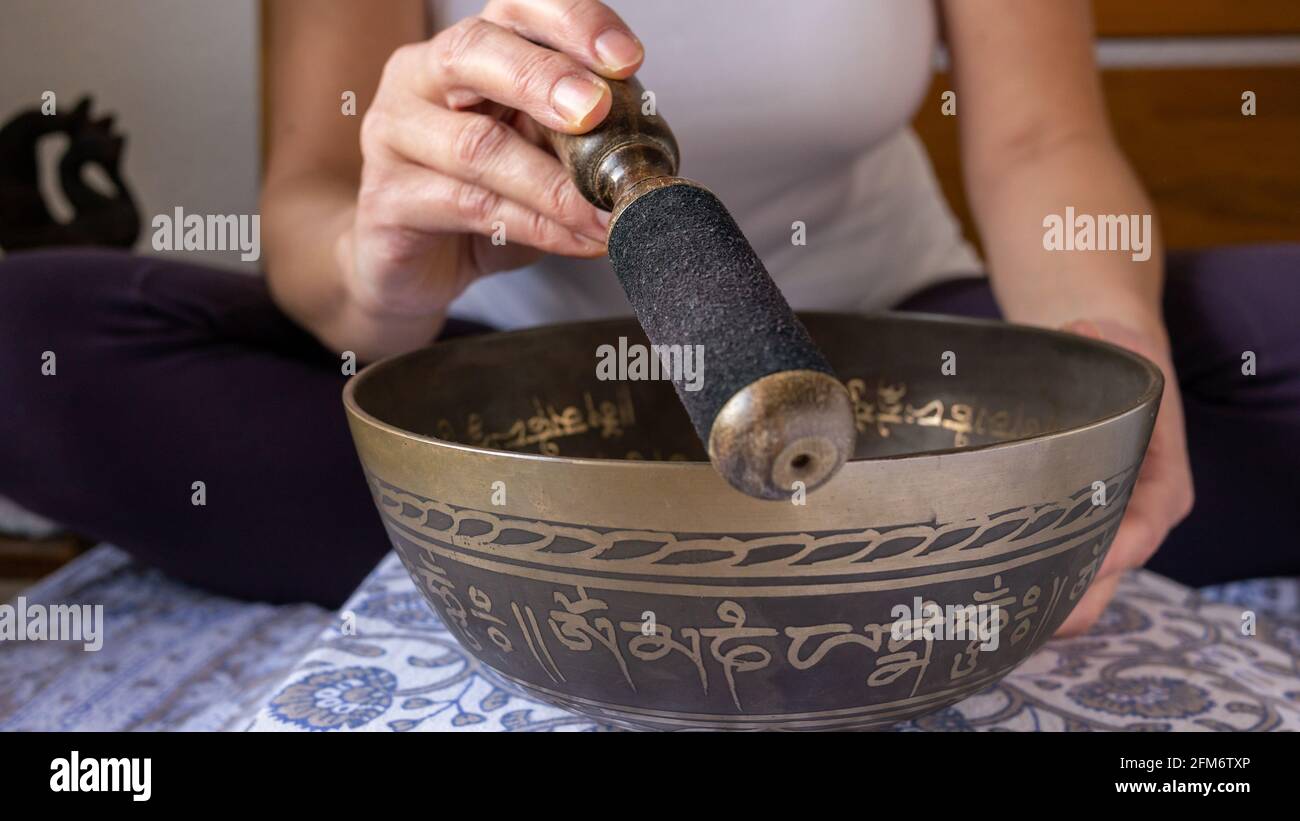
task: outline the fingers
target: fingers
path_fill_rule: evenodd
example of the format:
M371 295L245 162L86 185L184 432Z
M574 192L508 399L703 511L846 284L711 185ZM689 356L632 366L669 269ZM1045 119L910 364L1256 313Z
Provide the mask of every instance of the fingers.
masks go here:
M481 18L466 18L424 44L405 47L394 54L395 70L410 78L411 88L422 98L460 110L488 100L525 112L550 128L572 133L584 133L604 119L611 105L611 92L603 80L572 57L528 41L513 32Z
M1134 328L1108 319L1086 320L1068 322L1063 329L1082 335L1106 340L1130 349L1151 359L1163 370L1166 379L1159 413L1142 466L1122 523L1099 575L1107 576L1141 566L1149 560L1172 528L1188 515L1194 502L1194 493L1175 369L1169 357L1166 335L1162 328Z
M502 242L528 245L549 253L586 257L598 256L604 252L603 243L571 231L563 225L489 189L408 163L391 167L379 178L373 174L363 182L358 213L364 216L365 235L371 238L367 251L380 265L399 267L420 256L441 235L452 233L480 234Z
M1140 567L1155 553L1168 529L1161 531L1152 521L1144 507L1151 500L1143 497L1147 493L1160 493L1138 482L1107 554L1085 594L1056 633L1059 638L1083 634L1096 622L1112 599L1125 571Z
M1081 634L1092 626L1112 599L1124 572L1143 566L1157 550L1170 528L1165 518L1154 518L1149 507L1168 495L1164 489L1139 482L1104 561L1088 590L1055 635L1064 637Z
M525 257L511 246L570 256L601 256L609 217L586 201L558 161L545 149L543 127L576 134L588 131L607 116L613 98L605 78L627 77L641 65L643 48L617 15L596 0L492 0L482 16L463 20L428 41L398 48L385 66L379 89L362 122L363 175L350 253L370 290L399 296L391 302L442 306L476 276Z
M1118 574L1106 577L1097 577L1063 624L1056 632L1056 637L1069 637L1083 634L1098 620L1115 595L1121 576Z
M1140 485L1134 491L1134 498L1130 502L1099 573L1106 576L1143 566L1157 550L1169 529L1156 524L1144 508L1144 501L1139 494L1153 491Z
M403 159L421 165L468 184L497 193L502 197L603 245L606 229L601 212L585 200L562 165L552 155L523 138L518 132L499 120L483 114L452 111L421 102L404 117L391 119L379 127L385 132L380 138Z
M618 15L602 3L589 0L492 0L483 11L482 17L516 33L520 36L571 56L592 70L606 77L620 79L628 77L639 68L644 57L644 50L640 42Z
M1171 528L1182 517L1175 512L1182 504L1175 477L1161 474L1158 468L1154 474L1144 465L1115 537L1104 561L1090 587L1056 635L1062 637L1082 634L1095 623L1111 600L1125 571L1143 566L1158 549ZM1159 455L1151 452L1147 458L1153 466L1159 464Z
M1116 536L1100 572L1104 575L1142 566L1155 554L1169 533L1190 511L1194 499L1189 467L1185 462L1186 454L1185 446L1181 446L1181 433L1175 433L1179 438L1169 443L1157 420L1157 433L1153 438Z
M1189 513L1194 497L1175 371L1169 357L1162 329L1135 330L1117 322L1102 319L1070 321L1063 329L1082 335L1111 341L1153 359L1164 371L1166 379L1162 404L1144 461L1123 518L1107 555L1090 587L1058 632L1058 636L1077 635L1087 630L1100 616L1113 597L1124 572L1144 565L1157 550L1171 529Z

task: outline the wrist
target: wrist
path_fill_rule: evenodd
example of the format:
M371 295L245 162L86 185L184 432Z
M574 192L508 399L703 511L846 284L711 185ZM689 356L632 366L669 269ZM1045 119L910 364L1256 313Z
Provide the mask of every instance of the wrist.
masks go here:
M1161 323L1142 325L1106 317L1084 317L1065 324L1060 329L1084 336L1095 338L1117 345L1145 357L1153 362L1165 373L1167 390L1174 375L1170 346L1166 331Z
M1107 294L1100 297L1084 299L1065 299L1043 300L1020 311L1007 310L1007 318L1012 321L1052 328L1062 328L1075 323L1088 322L1098 326L1109 326L1122 331L1124 336L1137 335L1150 340L1163 350L1168 350L1168 338L1159 306L1133 295L1119 294Z
M416 313L397 310L386 304L364 278L357 275L353 227L350 220L335 241L334 257L337 276L333 306L317 329L317 335L326 346L336 351L353 351L361 361L367 362L427 346L436 337L445 320L445 311L424 311Z
M1167 331L1162 318L1157 312L1149 310L1111 310L1107 311L1095 311L1075 319L1075 324L1081 321L1093 325L1104 338L1122 345L1157 360L1168 359L1171 349Z

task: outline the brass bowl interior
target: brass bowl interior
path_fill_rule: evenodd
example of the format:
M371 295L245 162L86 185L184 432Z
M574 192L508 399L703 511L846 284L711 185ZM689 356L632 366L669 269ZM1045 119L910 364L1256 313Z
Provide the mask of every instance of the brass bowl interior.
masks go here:
M860 430L854 460L980 448L1079 428L1132 410L1160 392L1160 376L1147 361L1113 346L1054 331L1009 326L1003 323L882 313L865 321L861 315L805 313L800 315L853 396ZM649 344L634 320L619 319L569 325L562 334L545 328L453 340L372 366L352 386L355 407L378 422L409 434L489 450L524 452L562 458L709 461L670 385L667 381L600 381L595 374L598 346ZM704 379L709 378L706 349Z

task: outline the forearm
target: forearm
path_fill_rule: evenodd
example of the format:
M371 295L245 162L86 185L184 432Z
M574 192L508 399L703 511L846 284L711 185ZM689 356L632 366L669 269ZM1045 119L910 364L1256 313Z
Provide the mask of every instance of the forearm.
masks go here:
M362 362L422 347L432 341L440 329L444 316L416 317L397 315L366 306L349 285L349 242L356 202L356 187L341 179L320 175L268 182L262 197L267 274L271 292L277 306L334 352L353 351Z
M1089 135L1027 150L994 164L974 162L966 182L984 244L994 289L1004 313L1010 320L1055 327L1082 318L1107 318L1145 330L1160 329L1160 301L1163 279L1163 249L1151 203L1119 151L1106 135ZM1130 234L1128 250L1047 250L1044 221L1050 214L1065 219L1067 206L1077 215L1138 217L1133 227L1142 231L1143 252L1134 260L1137 236ZM1076 227L1067 221L1062 230L1072 234Z

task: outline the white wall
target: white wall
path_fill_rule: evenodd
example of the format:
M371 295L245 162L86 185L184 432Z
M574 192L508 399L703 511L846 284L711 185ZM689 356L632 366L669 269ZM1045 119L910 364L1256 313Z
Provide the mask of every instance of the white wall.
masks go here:
M84 93L94 94L96 114L115 112L119 129L127 134L125 173L141 210L142 230L138 250L150 253L151 218L180 206L189 214L251 214L256 212L259 146L258 15L256 0L0 0L0 119L7 120L19 108L39 105L42 91L55 91L61 110L69 110ZM239 263L238 252L184 252L183 259L256 270L257 263Z

